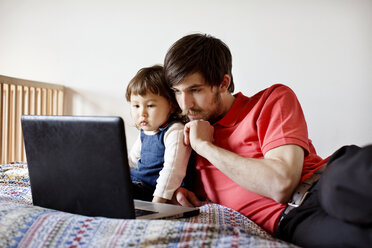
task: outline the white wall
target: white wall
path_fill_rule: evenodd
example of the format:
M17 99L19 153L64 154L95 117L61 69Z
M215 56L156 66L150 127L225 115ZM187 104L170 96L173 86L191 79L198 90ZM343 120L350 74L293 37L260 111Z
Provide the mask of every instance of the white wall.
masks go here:
M128 143L132 144L137 132L131 125L129 107L124 98L126 84L132 78L139 68L163 62L164 56L171 44L184 35L194 32L209 33L225 41L233 52L233 73L237 90L249 95L270 85L279 82L289 85L296 93L303 107L307 119L310 137L321 156L326 156L342 145L351 143L362 145L372 142L371 114L372 98L372 0L287 0L177 1L71 0L0 0L0 74L8 76L66 85L69 96L66 114L101 115L121 115L127 123Z

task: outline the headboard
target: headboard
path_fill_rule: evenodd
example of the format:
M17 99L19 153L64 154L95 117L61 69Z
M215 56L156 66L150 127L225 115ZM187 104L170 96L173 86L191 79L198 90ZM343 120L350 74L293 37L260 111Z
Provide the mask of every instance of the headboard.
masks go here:
M25 114L28 115L63 115L64 95L64 87L60 85L46 83L27 80L4 76L0 75L0 135L1 139L0 148L0 163L2 164L17 161L26 161L23 141L23 137L21 129L20 117Z

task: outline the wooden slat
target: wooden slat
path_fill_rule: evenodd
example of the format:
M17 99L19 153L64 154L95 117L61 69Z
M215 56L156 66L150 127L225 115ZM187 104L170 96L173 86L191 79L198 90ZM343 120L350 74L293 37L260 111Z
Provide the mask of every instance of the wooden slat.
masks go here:
M41 115L41 108L42 110L41 101L41 88L37 87L35 89L35 111L36 115Z
M53 105L52 98L52 91L51 89L47 89L47 104L46 102L47 106L47 115L52 115L52 103Z
M62 90L58 90L58 113L56 114L61 115L63 115L64 111L64 91Z
M2 156L3 148L3 141L2 143L3 137L3 130L2 132L3 126L3 107L4 109L3 100L3 84L0 84L0 159L0 163L3 163L3 159L2 161L3 155Z
M35 87L30 87L29 104L29 114L31 115L35 115L36 113L36 92Z
M16 136L15 143L18 145L16 146L15 159L17 161L24 161L23 152L23 137L21 124L20 120L23 113L23 108L24 104L23 103L24 99L23 90L23 86L21 85L17 85L17 89L16 93L17 97L16 108Z
M11 161L15 161L15 155L16 145L15 141L16 131L16 112L15 114L16 106L16 100L17 102L16 93L16 86L14 85L10 85L9 90L9 100L10 106L9 104L10 109L9 114L9 127L8 148L9 146L8 153L8 160Z
M31 113L29 112L30 106L29 108L30 100L30 87L28 86L24 86L23 89L24 102L22 103L24 104L23 109L23 114L28 115Z
M57 111L58 105L58 91L56 90L52 90L52 94L53 104L52 102L53 109L53 113L51 114L56 115L57 115L58 109Z
M2 124L2 128L1 133L2 131L2 140L1 163L6 163L7 160L8 162L8 152L9 148L8 144L9 130L9 107L9 85L7 84L3 84L2 99L3 106L2 121L1 119Z
M43 88L41 90L41 113L42 115L46 115L47 113L46 109L47 109L46 101L47 97L47 89Z

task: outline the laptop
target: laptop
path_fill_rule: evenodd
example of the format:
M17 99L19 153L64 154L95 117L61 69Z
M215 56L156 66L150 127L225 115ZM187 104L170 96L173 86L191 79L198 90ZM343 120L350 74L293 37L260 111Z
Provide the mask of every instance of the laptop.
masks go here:
M168 204L155 203L133 199L127 151L124 123L121 117L73 116L39 116L23 115L21 120L29 173L33 204L39 206L71 213L89 216L99 216L111 218L134 219L132 218L149 219L190 217L199 214L199 209Z

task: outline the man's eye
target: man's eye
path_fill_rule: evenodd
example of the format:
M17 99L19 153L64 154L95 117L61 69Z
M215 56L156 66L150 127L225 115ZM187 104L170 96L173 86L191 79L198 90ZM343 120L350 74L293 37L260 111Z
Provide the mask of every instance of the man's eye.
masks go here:
M197 89L191 89L191 92L195 93L200 92L200 89L196 88Z

